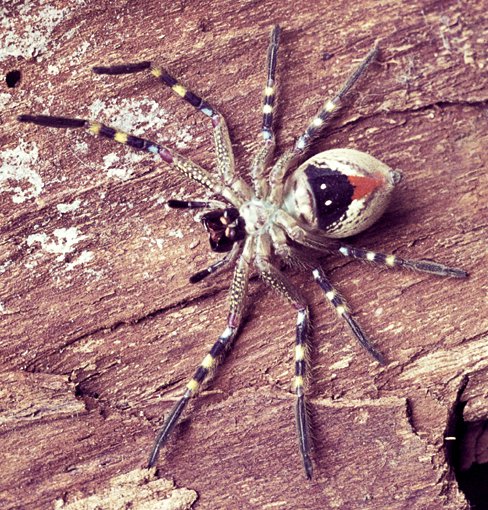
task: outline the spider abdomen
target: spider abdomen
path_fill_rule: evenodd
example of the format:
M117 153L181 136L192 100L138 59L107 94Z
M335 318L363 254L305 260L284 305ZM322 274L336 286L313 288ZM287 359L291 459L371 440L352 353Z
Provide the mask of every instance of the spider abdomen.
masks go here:
M303 163L290 175L285 184L283 208L303 226L309 230L316 231L333 238L343 238L359 233L373 224L382 215L390 200L392 190L401 178L401 174L370 155L353 149L334 149L317 154Z

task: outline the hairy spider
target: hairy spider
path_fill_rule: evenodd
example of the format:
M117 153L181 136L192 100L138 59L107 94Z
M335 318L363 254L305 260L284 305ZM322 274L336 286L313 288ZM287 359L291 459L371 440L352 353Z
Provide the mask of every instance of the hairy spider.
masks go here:
M350 246L338 240L361 232L374 223L385 209L401 174L368 154L353 149L333 149L317 154L297 167L313 141L327 124L353 86L376 58L378 50L375 45L335 96L324 103L293 147L282 154L271 168L266 179L267 168L271 165L275 147L273 116L276 93L276 73L280 28L273 26L267 56L261 141L251 167L252 188L237 174L227 127L223 116L206 101L182 85L164 69L147 62L92 68L96 74L118 75L150 70L151 74L211 120L216 153L217 175L210 174L198 165L165 146L119 131L95 121L40 115L20 115L17 120L55 128L83 128L92 133L159 156L165 163L206 188L222 199L194 201L169 200L168 205L173 208L206 208L211 210L202 216L202 222L209 234L212 251L227 253L223 258L191 277L190 282L195 283L227 267L236 260L230 292L227 326L199 366L159 431L148 462L149 468L156 463L161 447L165 444L191 398L195 395L222 355L236 337L244 311L251 265L255 266L264 281L293 305L297 312L294 389L296 394L296 415L299 446L307 479L312 477L311 445L304 389L309 313L307 302L299 291L276 266L276 261L295 262L309 270L340 318L345 321L360 344L380 363L384 363L383 357L370 342L321 268L319 258L325 254L339 254L392 268L406 268L449 277L466 278L466 271L425 260L409 260Z

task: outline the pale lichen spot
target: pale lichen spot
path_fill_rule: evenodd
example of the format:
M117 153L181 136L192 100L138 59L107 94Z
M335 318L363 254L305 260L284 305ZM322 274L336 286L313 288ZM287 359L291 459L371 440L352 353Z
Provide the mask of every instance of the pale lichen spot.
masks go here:
M59 67L55 65L49 64L47 70L48 74L53 75L57 75L61 72L60 71Z
M70 11L68 7L59 9L47 2L38 4L28 1L22 2L3 2L0 11L0 25L2 29L0 37L0 62L10 57L21 58L28 60L35 57L39 62L51 54L61 43L60 38L51 37L58 25L69 15Z
M173 237L180 239L183 239L184 237L184 236L183 232L179 229L175 229L168 232L168 236Z
M12 202L19 204L33 198L37 198L43 190L44 186L43 180L38 172L39 164L39 153L37 145L33 142L29 143L21 139L18 146L12 149L6 149L0 152L0 193L5 192L11 194Z
M40 233L32 234L27 237L27 246L33 246L39 243L42 250L50 254L57 255L56 260L60 262L64 260L65 255L74 251L76 244L89 237L85 235L81 235L77 227L71 227L67 228L61 228L55 229L51 235L44 233Z
M12 95L7 93L0 93L0 108L6 108L12 97Z
M56 206L58 210L61 214L65 214L71 212L72 212L78 209L81 203L81 199L77 199L70 203L61 203Z
M94 259L94 255L92 251L83 250L80 255L80 256L76 258L72 261L66 265L66 270L69 271L73 270L76 266L82 265L88 263L92 260Z

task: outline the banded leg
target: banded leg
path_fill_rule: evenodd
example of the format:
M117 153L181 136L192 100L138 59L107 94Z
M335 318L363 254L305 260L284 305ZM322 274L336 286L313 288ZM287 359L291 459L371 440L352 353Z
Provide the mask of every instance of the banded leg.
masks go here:
M17 118L21 122L27 122L46 127L61 128L82 128L92 134L100 137L107 138L136 149L160 156L162 160L188 177L217 194L220 194L229 200L233 205L242 203L242 200L237 197L233 192L224 188L219 181L198 165L166 147L145 139L122 132L98 122L82 119L40 115L21 115Z
M324 103L308 125L304 133L297 139L293 149L284 153L282 157L277 161L270 174L270 186L273 191L270 198L274 203L280 204L282 199L283 183L284 178L287 171L296 160L299 157L303 155L312 142L324 128L341 105L344 98L378 55L378 49L375 45L372 49L343 85L339 91L333 98L328 100Z
M430 260L412 260L404 259L394 255L389 255L375 252L361 248L355 248L341 243L337 240L319 236L312 234L300 227L294 218L281 209L276 215L275 222L284 229L289 237L295 242L319 253L339 253L344 256L379 264L392 268L404 268L418 271L445 277L466 278L469 274L462 269L450 267Z
M346 81L338 92L333 98L326 101L313 118L302 135L297 140L295 144L294 151L300 153L306 150L312 141L323 129L340 106L344 98L355 84L366 71L369 66L376 58L378 54L378 49L375 45Z
M167 201L168 207L178 209L188 209L211 208L220 208L224 209L228 206L223 202L213 200L197 201L188 201L175 199L171 199Z
M241 256L236 266L230 292L229 314L226 328L216 341L195 372L192 379L187 384L185 392L173 408L156 437L148 462L148 468L154 466L157 461L161 447L165 444L191 398L196 394L211 370L216 367L218 359L224 352L226 348L230 347L237 333L241 321L246 298L249 275L249 261L253 255L253 239L248 237Z
M381 253L377 253L366 249L342 245L338 249L339 253L347 257L351 257L356 259L379 264L391 268L404 268L446 277L463 278L467 277L468 273L462 269L450 267L430 260L407 260L391 254L389 255Z
M249 189L242 179L237 176L235 172L235 166L233 152L226 122L223 116L205 100L184 86L165 69L160 67L155 66L150 62L140 62L142 63L116 65L108 67L93 67L93 73L100 74L116 75L134 73L150 69L152 75L157 78L160 82L169 87L173 92L211 120L213 129L214 142L216 153L216 160L218 172L226 184L234 187L234 190L246 197L250 196Z
M226 254L223 258L217 261L206 268L197 272L190 277L189 281L193 284L197 283L201 281L208 276L213 274L218 273L227 268L229 263L233 261L237 256L241 248L240 243L235 243L231 251Z
M312 271L315 281L317 282L324 292L326 297L338 314L348 325L355 337L363 347L367 350L370 355L380 363L384 365L385 361L383 355L379 353L369 340L359 325L349 311L346 303L332 285L321 268L317 268Z
M275 104L277 84L276 79L277 56L278 52L281 28L277 25L272 28L267 54L267 64L266 62L267 76L264 91L262 128L261 133L263 139L263 143L259 149L253 161L251 172L251 176L257 198L262 198L267 192L267 184L263 177L264 172L273 155L275 146L275 137L273 129L273 115Z
M286 277L279 272L269 261L270 249L270 243L268 235L261 235L258 241L256 259L256 264L263 279L268 285L284 297L296 308L297 312L295 353L295 370L294 387L297 398L296 405L296 420L299 445L306 477L311 480L313 472L313 465L310 457L311 443L307 408L304 388L306 368L306 342L309 329L309 311L305 299Z

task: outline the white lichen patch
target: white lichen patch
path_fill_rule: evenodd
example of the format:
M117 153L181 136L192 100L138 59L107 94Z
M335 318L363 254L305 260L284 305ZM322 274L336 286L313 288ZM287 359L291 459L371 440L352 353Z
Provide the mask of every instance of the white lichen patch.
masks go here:
M76 140L73 145L76 152L78 152L82 154L88 154L89 151L89 147L87 142L83 140Z
M37 144L34 142L28 143L21 139L18 146L13 149L6 149L0 152L0 193L5 192L12 193L12 201L17 204L24 202L29 199L38 197L43 190L44 184L41 177L37 171L39 155Z
M87 263L93 260L94 256L93 252L87 250L83 250L79 257L76 258L71 262L66 265L66 270L69 271L73 270L76 266L82 265Z
M95 269L91 267L87 267L89 268L84 269L84 275L87 276L91 277L92 279L97 281L102 280L107 277L103 268L101 269Z
M7 312L6 306L5 306L3 302L0 302L0 314L6 314Z
M81 63L82 57L90 47L90 43L87 41L83 41L79 47L70 55L69 61L71 65L71 66L75 66Z
M8 259L2 264L0 264L0 275L6 272L9 268L9 267L13 265L13 260L9 259Z
M0 34L0 61L4 60L9 57L22 57L26 59L37 57L40 61L49 54L48 49L52 51L55 39L51 35L56 28L70 12L70 7L57 8L48 2L41 3L41 7L30 0L25 0L21 3L13 2L4 2L0 8L0 25L1 29Z
M53 65L49 64L47 70L48 74L53 75L58 75L60 72L60 70L58 66L57 65Z
M175 229L168 232L168 236L173 237L180 239L183 239L184 237L184 236L183 232L179 229Z
M120 157L116 153L111 153L103 157L104 167L109 178L113 178L121 180L128 180L132 175L137 164L145 158L145 155L133 152L129 152Z
M38 243L40 244L42 250L50 254L57 255L56 260L60 262L64 259L65 255L74 251L77 243L78 243L89 236L81 235L77 227L70 227L68 228L61 228L53 230L52 237L45 233L38 233L29 235L27 239L28 246L32 246Z
M57 204L57 206L56 206L58 210L61 214L65 214L71 212L72 212L78 209L81 203L81 199L77 199L71 203L65 203Z
M0 93L0 107L1 109L6 108L6 107L12 96L11 94L5 93Z

